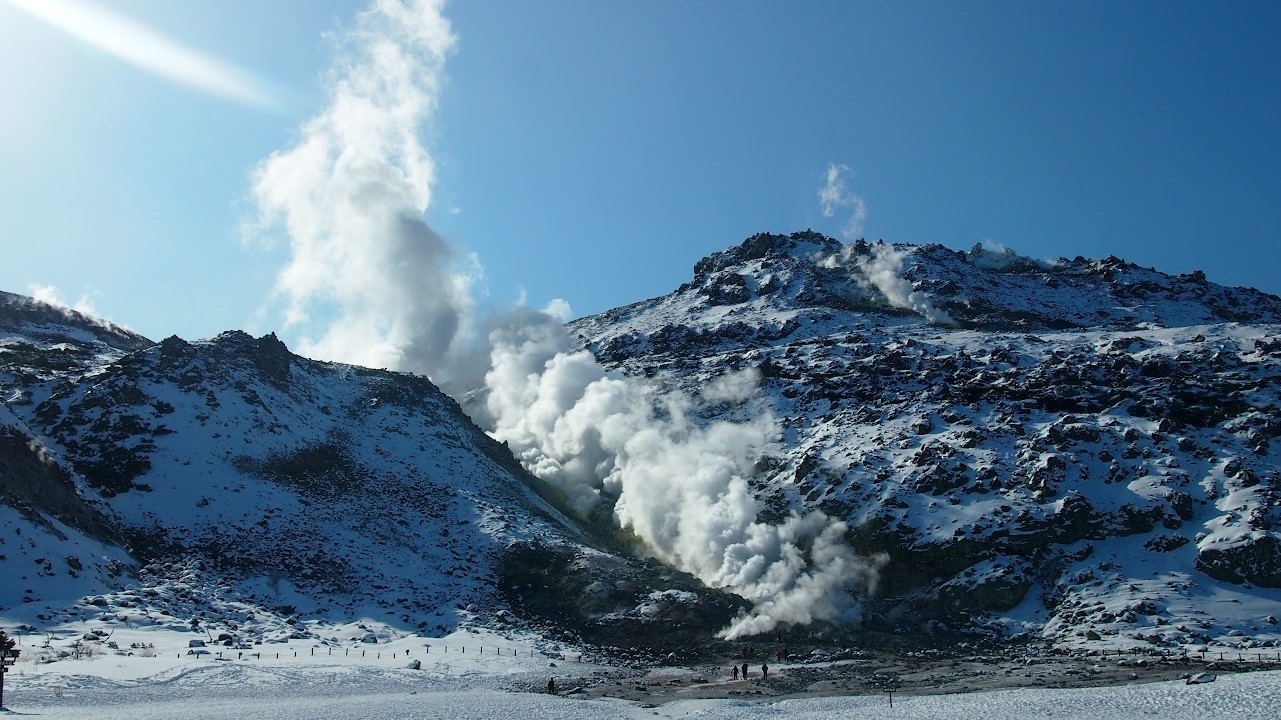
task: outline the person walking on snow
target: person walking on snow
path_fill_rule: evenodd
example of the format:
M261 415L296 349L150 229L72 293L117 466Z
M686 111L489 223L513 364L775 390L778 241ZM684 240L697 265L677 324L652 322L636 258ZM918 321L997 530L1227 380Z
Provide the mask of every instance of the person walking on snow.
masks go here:
M732 666L732 679L737 680L739 676L739 669L737 665Z

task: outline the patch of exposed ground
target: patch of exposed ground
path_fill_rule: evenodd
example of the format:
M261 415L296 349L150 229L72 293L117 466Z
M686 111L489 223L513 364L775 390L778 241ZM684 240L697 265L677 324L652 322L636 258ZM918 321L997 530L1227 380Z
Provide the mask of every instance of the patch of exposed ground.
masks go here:
M748 661L748 679L733 679L730 667L743 665L740 657L726 657L719 665L673 668L599 670L576 676L571 663L557 681L563 695L580 698L618 698L653 707L680 700L729 698L769 700L836 695L887 695L891 688L895 694L928 695L1019 688L1059 688L1092 687L1179 680L1201 672L1217 674L1281 669L1281 658L1274 652L1270 661L1251 653L1249 658L1220 660L1200 657L1037 653L983 654L903 653L879 651L856 658L821 662L769 661L768 679L763 677L760 656Z

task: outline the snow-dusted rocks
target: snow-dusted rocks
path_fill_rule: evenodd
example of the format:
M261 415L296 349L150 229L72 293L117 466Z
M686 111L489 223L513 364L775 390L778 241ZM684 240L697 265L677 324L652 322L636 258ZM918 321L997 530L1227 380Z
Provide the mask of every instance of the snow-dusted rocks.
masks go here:
M1281 459L1275 446L1281 431L1281 299L1258 291L1217 286L1198 273L1173 277L1117 259L1038 261L1001 249L856 243L847 245L808 231L789 235L762 234L696 263L694 278L673 293L570 323L571 332L609 367L703 401L694 411L705 419L748 419L767 411L780 420L777 451L762 460L751 483L764 518L818 510L849 523L848 542L859 551L889 553L866 624L881 627L923 627L931 621L1070 642L1148 643L1171 647L1207 641L1275 645L1281 634L1260 619L1280 609ZM706 391L736 369L759 372L761 392L746 402L727 403Z

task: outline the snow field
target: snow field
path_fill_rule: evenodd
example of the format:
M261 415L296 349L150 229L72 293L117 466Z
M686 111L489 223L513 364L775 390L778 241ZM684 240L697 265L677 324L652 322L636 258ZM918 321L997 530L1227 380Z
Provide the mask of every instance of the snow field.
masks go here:
M250 650L223 647L189 648L190 641L204 634L152 628L120 627L111 634L121 651L101 647L90 657L41 662L43 636L25 636L21 659L6 678L6 698L13 716L28 714L51 720L90 718L97 720L186 720L270 717L274 720L421 719L558 718L592 720L608 718L809 719L908 717L918 720L982 717L986 720L1034 717L1079 718L1247 719L1281 717L1275 697L1281 694L1281 671L1220 675L1216 683L1189 686L1176 681L1099 688L1006 690L947 695L895 696L892 712L886 695L819 697L769 702L738 699L679 700L651 708L620 700L591 700L541 694L548 678L555 678L563 691L572 688L575 679L609 668L576 661L577 655L534 635L465 629L437 639L394 633L384 626L363 622L323 627L331 645L311 639L261 643ZM130 644L155 647L146 657ZM220 650L226 658L244 652L245 659L216 659ZM375 643L360 642L372 633L380 639ZM422 664L417 670L406 667L412 658Z
M508 692L496 686L495 677L447 678L432 673L347 666L298 668L289 673L278 667L220 663L131 682L118 682L81 675L62 676L68 686L59 697L47 692L29 692L26 697L15 696L9 707L13 715L32 714L51 720L94 718L104 720L187 720L272 717L276 720L427 719L560 718L590 720L620 718L697 718L708 720L879 718L900 716L920 720L981 717L987 720L1044 717L1104 720L1143 718L1218 720L1279 717L1276 698L1281 688L1281 671L1222 676L1215 683L1189 686L1177 681L1101 688L1056 690L1030 689L933 696L895 696L892 710L885 696L822 697L761 703L738 700L679 701L653 708L612 700L582 700L524 692Z

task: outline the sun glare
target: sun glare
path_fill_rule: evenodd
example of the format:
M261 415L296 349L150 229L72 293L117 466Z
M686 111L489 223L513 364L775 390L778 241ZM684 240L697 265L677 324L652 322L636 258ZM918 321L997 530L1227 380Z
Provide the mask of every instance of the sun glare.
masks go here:
M1 0L119 59L147 72L185 86L235 102L265 108L275 108L277 103L252 75L224 61L189 48L138 22L93 4L79 0Z

